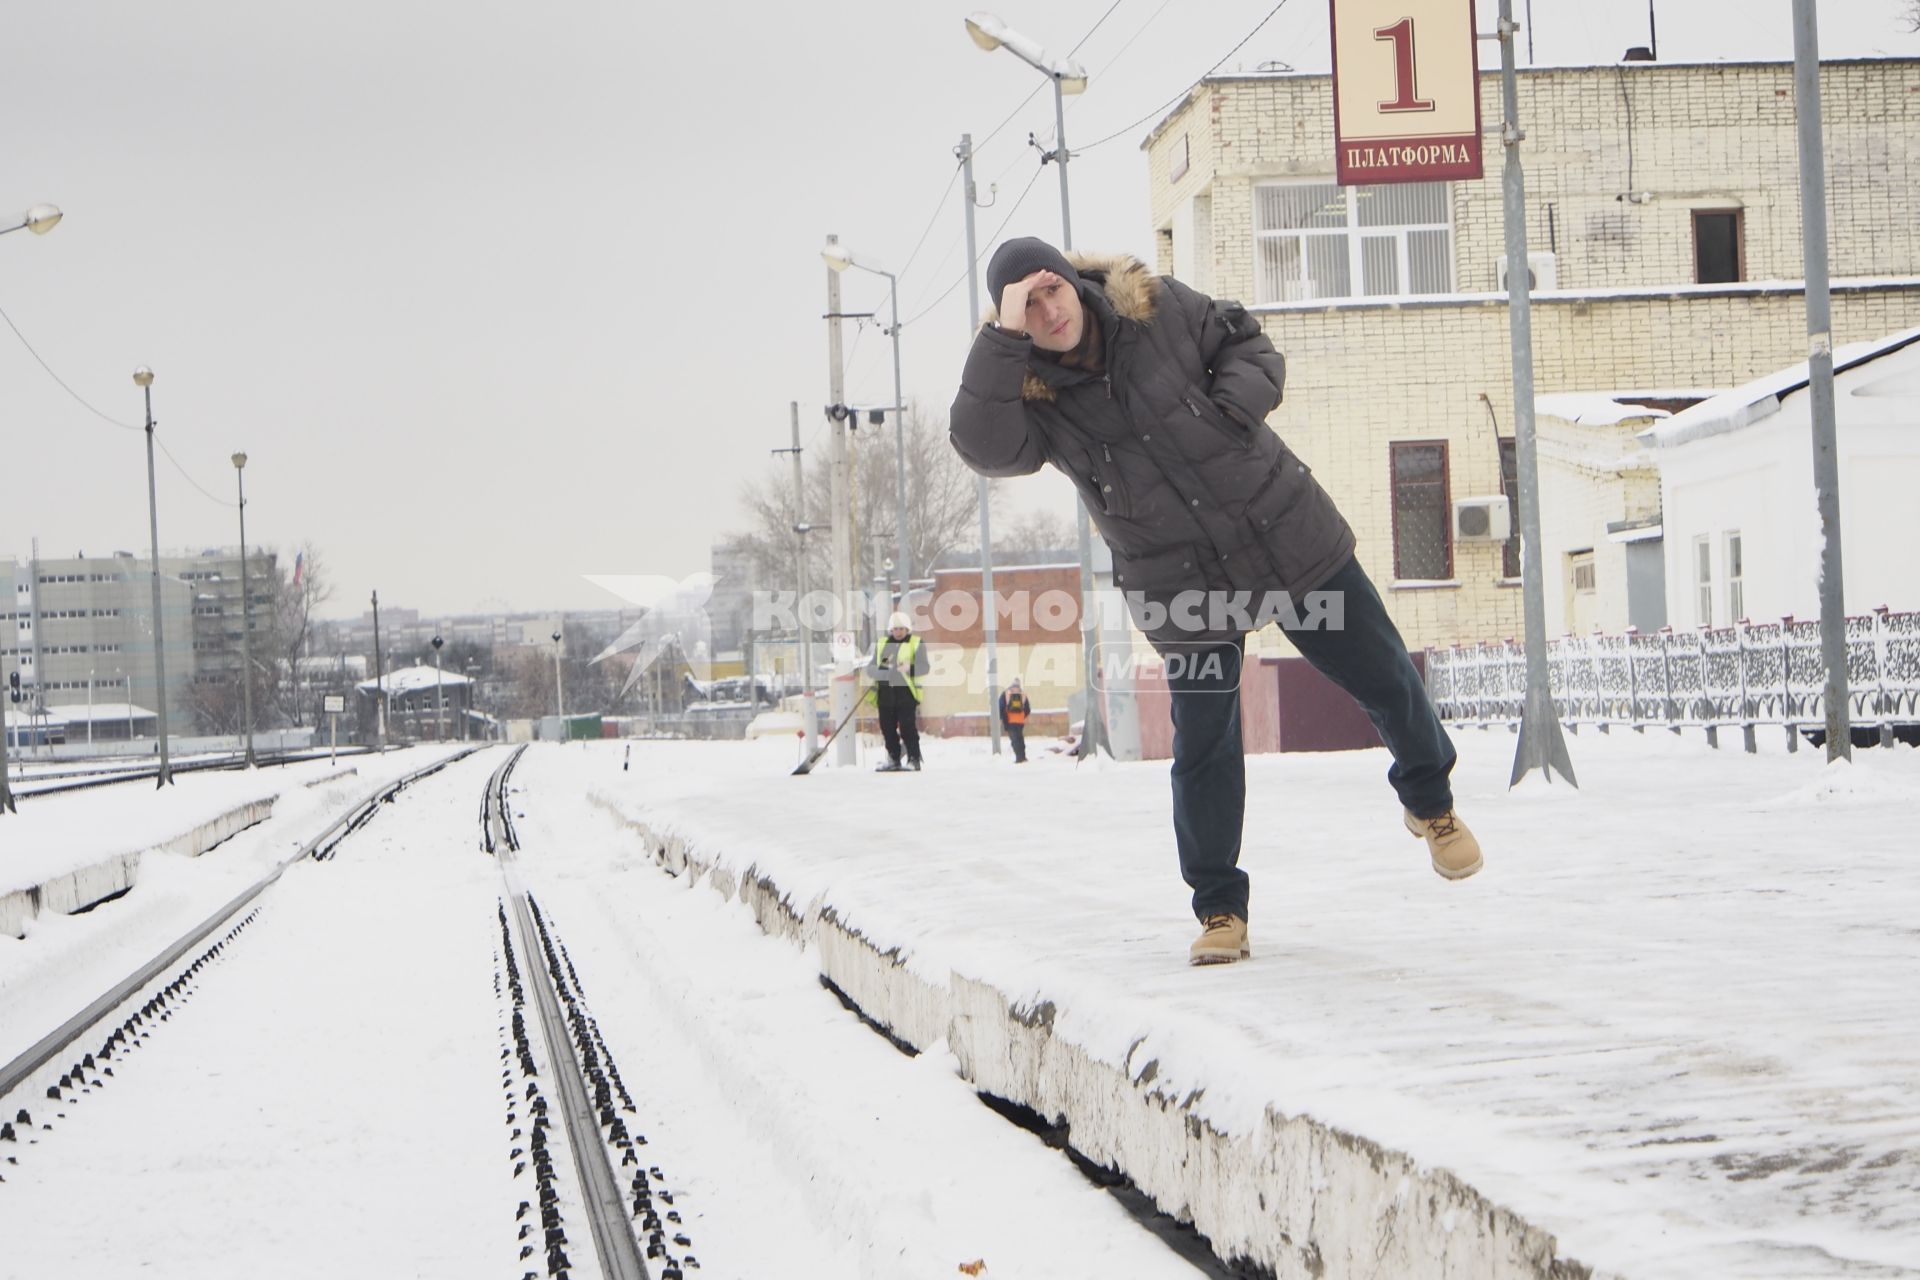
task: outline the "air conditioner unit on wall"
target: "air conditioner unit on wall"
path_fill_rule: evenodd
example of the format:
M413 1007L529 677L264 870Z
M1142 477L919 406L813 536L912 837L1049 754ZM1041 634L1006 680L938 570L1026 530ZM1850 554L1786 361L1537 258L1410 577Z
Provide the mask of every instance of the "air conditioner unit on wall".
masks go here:
M1528 253L1529 277L1529 292L1558 289L1556 254L1550 250ZM1497 290L1504 294L1508 288L1508 260L1503 256L1497 260Z
M1457 542L1500 543L1507 541L1511 535L1510 500L1504 495L1484 497L1474 497L1458 500L1453 505L1453 533Z

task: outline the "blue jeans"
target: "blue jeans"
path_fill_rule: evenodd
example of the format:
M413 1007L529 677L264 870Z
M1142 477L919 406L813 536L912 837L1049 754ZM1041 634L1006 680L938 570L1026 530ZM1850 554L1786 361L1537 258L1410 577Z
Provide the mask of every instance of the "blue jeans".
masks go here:
M1192 905L1197 918L1224 912L1248 918L1249 877L1237 867L1242 840L1246 790L1239 689L1245 639L1184 654L1168 653L1168 680L1174 729L1172 784L1175 835L1182 875L1193 892ZM1315 668L1352 696L1370 718L1393 757L1387 776L1403 807L1418 816L1435 816L1454 806L1448 779L1457 755L1384 604L1357 560L1349 560L1319 590L1344 593L1343 629L1287 629L1288 637Z

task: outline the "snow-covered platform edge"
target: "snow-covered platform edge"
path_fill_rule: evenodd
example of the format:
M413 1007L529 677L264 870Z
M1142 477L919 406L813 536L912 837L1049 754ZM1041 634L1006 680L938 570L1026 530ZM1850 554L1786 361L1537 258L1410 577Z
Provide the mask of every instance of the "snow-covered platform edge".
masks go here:
M822 897L801 905L757 865L737 866L721 850L697 848L680 835L629 816L614 798L594 790L588 799L637 836L658 866L748 908L764 933L817 952L821 975L872 1021L917 1050L945 1040L974 1089L1016 1102L1070 1128L1072 1146L1089 1159L1122 1172L1166 1213L1194 1225L1224 1261L1249 1260L1284 1278L1380 1274L1606 1280L1610 1274L1557 1254L1557 1240L1443 1169L1423 1168L1407 1155L1305 1116L1285 1116L1269 1107L1254 1133L1225 1135L1194 1110L1199 1095L1175 1096L1156 1086L1157 1062L1106 1063L1059 1031L1053 1002L1019 1003L988 983L953 971L942 984L910 971L894 950L881 951Z
M132 888L138 879L142 850L113 855L36 884L0 895L0 932L18 938L25 936L27 922L38 914L74 914ZM155 851L197 857L244 830L270 818L277 797L270 796L239 805L172 838L151 847Z

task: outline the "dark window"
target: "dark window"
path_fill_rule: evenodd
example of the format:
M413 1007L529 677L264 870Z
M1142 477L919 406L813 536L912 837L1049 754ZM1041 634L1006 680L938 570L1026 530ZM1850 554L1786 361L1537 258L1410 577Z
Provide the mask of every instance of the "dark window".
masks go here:
M1418 443L1395 443L1390 446L1393 501L1394 548L1394 575L1399 580L1446 580L1452 577L1446 445L1443 441Z
M1722 211L1697 211L1693 213L1696 268L1696 281L1702 284L1736 282L1744 280L1742 212L1738 210Z
M1500 438L1499 445L1503 491L1508 498L1510 535L1502 546L1502 575L1509 580L1521 577L1521 546L1518 491L1517 484L1517 441L1512 438Z

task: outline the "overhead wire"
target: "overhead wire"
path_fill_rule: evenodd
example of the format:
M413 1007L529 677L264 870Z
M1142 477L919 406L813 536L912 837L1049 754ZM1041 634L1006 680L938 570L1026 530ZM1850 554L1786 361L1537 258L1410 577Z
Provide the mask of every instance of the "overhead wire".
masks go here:
M1279 0L1255 26L1205 72L1194 80L1189 82L1177 93L1156 108L1118 130L1075 149L1079 152L1084 153L1131 132L1156 116L1162 114L1192 91L1193 86L1210 76L1243 47L1285 7L1290 0Z
M74 400L89 412L111 426L135 433L144 432L144 426L122 422L95 407L68 384L39 353L4 309L0 309L0 317L23 346L53 381ZM199 484L171 452L162 438L155 434L154 442L188 484L211 501L226 507L237 509L238 503L220 498Z
M126 430L138 432L144 429L140 426L121 422L95 407L64 381L38 352L4 310L0 308L0 316L23 346L54 382L62 388L68 395L94 415L110 425Z
M967 270L920 311L902 322L903 328L920 320L936 308L977 269L981 257L990 248L997 243L1000 236L1033 189L1043 170L1036 165L1034 174L999 225L979 247Z

